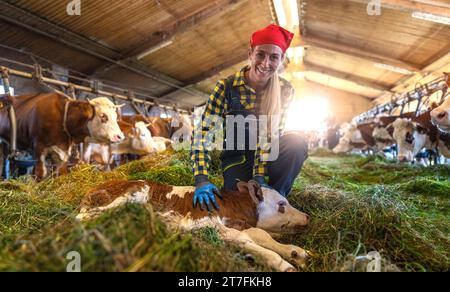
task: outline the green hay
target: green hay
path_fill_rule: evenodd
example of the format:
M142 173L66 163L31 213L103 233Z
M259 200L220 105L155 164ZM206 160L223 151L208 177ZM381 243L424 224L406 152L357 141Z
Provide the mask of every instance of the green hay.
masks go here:
M403 191L421 195L439 196L448 197L450 193L450 181L437 181L426 178L420 178L420 179L409 182L402 185Z
M170 184L178 186L187 186L194 185L194 177L192 172L190 168L181 166L165 166L150 170L150 171L134 173L130 177L131 180L146 180L155 182L163 184Z
M129 163L108 173L101 172L88 165L80 165L68 175L36 183L29 176L0 184L0 271L64 271L67 264L65 257L69 251L79 251L82 256L82 271L268 271L259 259L247 263L246 256L236 247L222 242L214 229L205 228L186 234L169 231L150 207L130 205L109 211L96 220L87 224L74 223L80 201L87 191L106 180L116 178L145 179L173 185L194 185L189 152L169 152ZM405 271L445 271L450 269L450 194L449 190L450 166L425 167L395 164L377 156L363 157L351 155L335 155L329 152L323 152L318 156L311 155L305 164L301 175L296 181L289 199L294 206L310 214L312 218L311 224L298 234L280 237L281 242L297 245L312 251L314 255L308 262L305 271L335 271L348 270L348 260L376 249L382 256L383 261ZM216 185L222 186L219 155L215 153L211 162L215 169L210 177Z
M0 271L65 271L69 261L65 256L72 251L78 251L81 256L81 271L88 271L225 271L252 270L265 270L264 266L258 265L251 267L244 261L235 256L235 248L216 245L212 245L195 235L170 232L157 216L152 209L137 205L128 205L106 213L99 218L85 225L68 220L54 228L46 230L42 235L34 236L27 240L22 240L8 246L0 252ZM224 261L224 257L231 260Z

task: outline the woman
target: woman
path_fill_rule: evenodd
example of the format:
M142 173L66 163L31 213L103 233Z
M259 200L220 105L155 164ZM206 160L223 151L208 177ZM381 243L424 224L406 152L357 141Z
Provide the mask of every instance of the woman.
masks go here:
M218 188L208 181L208 175L209 157L206 145L211 142L208 136L213 121L218 117L224 119L228 116L236 117L241 115L251 121L252 117L258 117L261 121L261 115L267 116L270 123L277 123L276 116L281 116L277 125L282 133L286 112L293 95L293 89L287 81L279 77L277 72L285 59L285 54L293 38L293 34L279 26L273 24L254 33L251 38L248 56L250 64L235 74L218 82L206 105L206 109L202 116L202 121L194 135L192 150L192 159L194 163L194 171L196 188L193 200L194 207L198 202L201 209L205 206L211 211L211 203L217 210L219 207L214 195L220 196ZM245 145L244 150L239 150L235 135L227 140L227 126L224 122L225 140L229 143L234 144L231 150L225 145L221 156L225 190L236 190L237 181L248 181L253 179L263 186L272 187L284 196L288 195L297 176L300 172L302 166L307 157L307 144L301 137L293 133L286 133L278 137L269 131L271 140L279 143L279 154L277 160L269 161L264 158L270 151L258 144L257 149L249 147L251 136L256 134L258 128L251 128L245 127ZM233 128L236 135L238 130Z

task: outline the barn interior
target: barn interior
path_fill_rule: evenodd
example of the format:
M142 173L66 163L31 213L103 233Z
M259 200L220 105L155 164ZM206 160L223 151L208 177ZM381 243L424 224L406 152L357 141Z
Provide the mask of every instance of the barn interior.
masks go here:
M248 64L249 42L251 34L273 22L295 33L281 75L295 88L295 98L289 110L287 126L291 131L300 131L310 138L310 155L288 198L291 204L311 215L313 223L299 233L281 237L283 243L293 243L311 251L311 259L300 271L346 271L365 270L372 250L380 255L382 268L387 271L448 271L450 267L450 172L449 157L440 157L401 165L394 157L365 148L346 153L335 153L326 149L327 144L317 136L327 134L331 118L335 126L370 122L380 115L398 115L410 112L425 113L434 103L441 104L449 96L450 74L450 1L446 0L181 0L139 0L127 1L95 0L0 0L0 63L2 74L0 93L10 92L14 96L31 93L58 92L80 100L106 95L115 104L125 104L122 114L168 117L184 114L199 116L218 80L233 74ZM213 228L204 228L188 234L179 231L172 234L154 209L135 205L122 207L84 225L74 220L83 196L94 186L111 179L140 179L180 186L195 184L189 153L169 150L104 172L91 165L76 165L68 175L35 181L31 174L0 182L0 271L66 271L66 253L75 250L82 251L82 271L271 271L270 267L259 258L250 258L237 246L224 243ZM223 186L218 153L212 152L211 179L217 186ZM6 75L10 86L5 87Z

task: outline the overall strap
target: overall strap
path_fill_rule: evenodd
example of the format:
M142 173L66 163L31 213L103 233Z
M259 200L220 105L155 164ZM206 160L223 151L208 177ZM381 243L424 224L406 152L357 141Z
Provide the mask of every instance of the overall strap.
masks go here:
M226 84L225 91L225 95L226 101L228 104L228 113L238 113L245 110L245 108L241 105L240 98L240 93L236 86L235 88L233 85L234 79L234 75L230 75L232 76L227 77L225 83Z

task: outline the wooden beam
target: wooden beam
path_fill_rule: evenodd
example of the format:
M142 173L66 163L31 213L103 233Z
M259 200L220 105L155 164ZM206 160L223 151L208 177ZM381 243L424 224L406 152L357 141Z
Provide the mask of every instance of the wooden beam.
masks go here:
M186 81L187 84L195 84L211 77L218 74L222 71L230 67L234 66L247 60L248 58L248 53L245 49L245 52L234 56L230 58L224 62L211 68L210 69L195 76Z
M385 64L391 66L414 72L422 70L419 66L391 58L392 57L385 56L365 50L360 49L321 38L311 35L303 37L303 41L308 45L326 50L343 54L359 58L368 60L375 63Z
M428 82L427 78L428 79L433 79L433 76L438 76L442 74L444 68L447 68L450 63L450 52L449 52L443 56L429 65L424 70L406 78L399 81L392 89L397 92L401 92L405 91L405 88L411 88L419 84Z
M409 12L416 11L438 15L448 17L450 17L450 7L449 3L444 3L441 1L419 0L413 1L415 0L381 0L381 6L390 9L401 10L405 10ZM350 0L350 1L368 5L369 1L365 0Z
M298 13L299 17L299 34L302 38L303 37L307 35L306 22L306 13L307 1L305 0L297 0Z
M175 18L176 21L162 30L154 32L150 37L146 39L138 45L130 49L124 53L124 59L135 58L143 53L156 46L162 42L170 39L177 34L188 30L207 19L214 17L219 17L220 14L226 12L230 9L249 0L217 0L215 1L211 1L207 7L204 7L192 14L185 15L180 19ZM160 5L164 6L163 1Z
M365 99L372 102L372 101L376 100L375 99L369 96L362 95L358 93L354 92L348 90L335 87L325 84L323 84L319 82L311 80L306 77L305 76L305 81L314 84L319 85L325 87L332 88L332 89L344 92L346 92L350 93L354 95L360 96Z
M197 75L185 81L184 89L192 86L206 79L213 77L213 76L219 74L221 70L222 71L228 68L238 64L248 59L248 56L247 51L245 54L241 54L233 57L229 59L223 63L213 67L208 70ZM160 98L164 98L170 95L179 90L180 89L175 89L166 92L162 94Z
M311 63L305 62L306 71L310 71L319 73L330 76L336 78L352 82L364 87L383 92L390 92L390 87L382 84L378 84L372 80L362 77L329 68L324 67L317 65Z
M63 43L82 48L94 51L111 59L119 59L123 56L118 51L72 32L54 24L38 16L13 5L3 0L0 0L0 19L24 28L42 35L49 36Z
M95 41L89 39L63 28L44 19L39 16L32 14L3 0L0 0L0 19L26 29L27 30L44 36L61 43L69 47L85 53L107 62L107 63L122 67L138 74L154 80L160 83L188 92L188 93L198 95L198 93L191 92L174 83L173 80L160 73L156 77L154 72L147 71L143 66L138 66L119 61L125 58L122 54ZM207 97L206 93L203 97Z
M174 17L178 20L163 30L155 32L147 39L137 46L128 50L118 62L129 64L139 64L136 58L143 53L157 46L161 43L172 38L177 34L188 30L206 20L212 17L220 17L220 15L238 7L239 6L248 1L249 0L218 0L214 1L211 1L210 5L202 8L193 14L185 15L184 17ZM162 98L180 90L186 90L192 85L212 76L221 70L238 63L241 57L239 56L233 58L225 63L200 74L184 82L178 81L175 83L180 87L171 89L160 95ZM104 72L113 68L116 64L105 64L97 69L94 73ZM164 9L168 11L169 14L175 16L174 12L162 2L160 2Z

